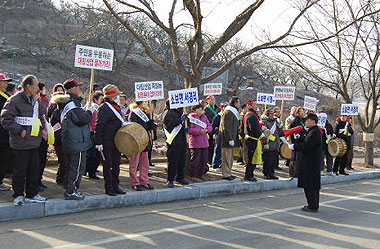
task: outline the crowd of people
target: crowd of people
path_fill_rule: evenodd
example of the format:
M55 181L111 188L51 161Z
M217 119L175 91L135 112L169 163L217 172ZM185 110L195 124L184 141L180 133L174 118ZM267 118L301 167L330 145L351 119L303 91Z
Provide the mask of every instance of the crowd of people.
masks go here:
M46 186L42 180L49 145L53 145L58 158L56 183L63 186L65 200L82 200L86 197L79 191L82 176L88 174L89 178L98 180L97 172L98 166L102 163L105 193L112 196L126 194L119 186L120 163L122 154L117 149L114 139L117 131L130 122L136 122L146 130L149 139L146 148L137 155L129 157L129 173L132 189L138 191L155 189L149 182L149 171L153 141L156 137L156 124L152 114L152 104L147 101L135 102L127 106L126 97L115 85L109 84L102 89L95 83L91 101L83 103L80 87L83 83L70 79L53 87L50 101L47 96L46 85L38 81L36 76L28 75L23 79L21 91L17 91L10 78L0 73L0 107L1 112L0 143L2 160L0 162L0 190L9 191L10 187L1 182L7 173L13 172L12 185L15 205L22 205L26 202L43 202L47 200L39 194ZM263 172L265 179L279 180L275 173L279 166L279 150L282 145L291 150L291 158L286 160L285 165L289 166L289 181L298 177L298 186L304 188L308 204L304 207L304 211L318 211L320 180L321 174L334 175L342 174L347 175L345 168L352 162L353 130L348 116L341 116L336 119L335 129L328 121L322 124L318 122L318 116L311 110L306 111L301 107L292 106L290 114L283 122L281 118L281 109L277 107L260 110L254 100L243 105L238 97L233 97L217 106L214 95L209 97L192 107L190 112L186 113L183 108L171 109L168 100L163 115L163 126L166 137L168 166L167 171L167 187L174 188L174 182L181 185L189 185L184 176L188 148L189 152L189 180L207 180L206 172L210 170L221 171L223 179L230 181L236 178L232 173L234 157L239 155L238 162L245 165L245 181L256 182L255 171L257 164L263 164ZM343 139L347 146L346 154L333 159L327 148L328 142L336 137Z

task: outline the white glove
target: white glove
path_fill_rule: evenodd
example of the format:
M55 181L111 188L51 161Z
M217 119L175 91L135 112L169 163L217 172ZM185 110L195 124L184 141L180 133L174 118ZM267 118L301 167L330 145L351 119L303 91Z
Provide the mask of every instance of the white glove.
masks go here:
M294 149L294 144L288 144L289 149L293 151Z
M327 135L326 137L328 138L326 139L330 141L331 139L331 135Z
M260 139L265 137L265 136L263 132L259 138Z
M345 131L345 129L339 129L339 133L344 133Z
M299 139L300 137L300 135L298 133L293 135L295 139Z
M214 134L213 137L214 140L218 139L217 138L217 134Z
M336 134L333 134L332 138L334 138L332 139L336 138Z
M124 121L121 126L123 127L127 125L129 123L126 121Z
M103 151L103 145L102 144L100 145L95 145L95 149L99 151L99 152L102 151Z
M261 130L262 128L262 131L264 131L268 129L266 126L262 126Z
M288 144L288 141L284 138L286 137L280 137L280 139L284 144Z
M234 146L235 144L233 140L230 140L229 143L230 146Z
M265 144L264 147L264 149L268 150L269 149L269 145L267 144Z

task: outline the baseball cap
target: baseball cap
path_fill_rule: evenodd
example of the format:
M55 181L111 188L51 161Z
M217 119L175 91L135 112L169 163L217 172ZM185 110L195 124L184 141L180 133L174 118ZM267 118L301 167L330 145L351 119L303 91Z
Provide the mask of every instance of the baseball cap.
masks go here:
M78 85L78 87L83 85L83 82L79 82L79 84L75 79L71 78L69 79L68 79L63 83L65 90L68 90L74 87L77 87Z
M10 78L7 78L4 74L0 74L0 81L5 81L10 82L14 80Z

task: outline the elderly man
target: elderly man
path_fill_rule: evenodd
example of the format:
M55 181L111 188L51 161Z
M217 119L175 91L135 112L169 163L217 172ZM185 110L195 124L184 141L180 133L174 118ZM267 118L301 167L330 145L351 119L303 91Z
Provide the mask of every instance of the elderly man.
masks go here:
M304 188L305 195L307 200L307 204L302 209L303 211L312 212L317 212L319 208L319 193L321 185L320 180L320 166L322 147L322 133L321 129L317 126L318 118L316 114L311 113L306 116L305 125L308 129L303 142L295 144L289 145L289 149L302 153L301 161L299 171L298 183L298 187Z
M38 183L39 179L39 148L42 137L42 126L44 125L42 112L40 102L38 83L38 79L32 75L26 75L22 82L22 91L8 99L1 113L3 127L10 132L10 146L13 150L14 156L14 168L12 184L14 192L14 204L18 206L24 204L24 202L45 202L46 198L41 197L38 193L39 189ZM24 200L24 189L27 197Z
M0 124L0 158L1 156L0 165L0 191L9 191L10 187L5 185L3 182L6 172L9 167L8 163L9 163L8 157L10 149L9 144L9 133ZM0 74L0 113L3 108L5 103L6 102L10 95L8 95L6 91L9 82L13 81L11 80L13 79L7 78L4 74Z

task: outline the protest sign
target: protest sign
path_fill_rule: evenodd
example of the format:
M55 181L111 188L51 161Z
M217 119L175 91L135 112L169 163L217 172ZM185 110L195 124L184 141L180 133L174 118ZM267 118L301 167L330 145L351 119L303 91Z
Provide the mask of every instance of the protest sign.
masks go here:
M221 83L209 83L204 85L204 94L205 96L216 95L220 95L222 94L223 84Z
M136 101L156 100L165 98L164 97L164 91L163 82L161 81L153 81L149 82L136 82L135 85L135 97Z
M295 87L285 86L275 86L274 89L274 98L277 100L294 100L295 96Z
M78 45L76 46L75 59L75 67L86 68L91 69L112 71L113 61L114 50L107 49L103 48L92 47L86 46Z
M168 93L169 101L170 105L170 109L173 109L183 107L193 106L199 104L198 92L198 88L188 88L190 89L185 89L170 91Z
M320 128L325 128L326 123L327 119L327 114L325 113L319 113L318 115L317 113L318 119L318 126L322 127Z
M257 104L272 105L276 105L276 101L273 94L257 93Z
M305 95L304 102L304 109L314 111L315 113L317 105L319 101L316 98L308 96Z
M342 104L341 109L341 115L359 115L359 105L357 104Z

